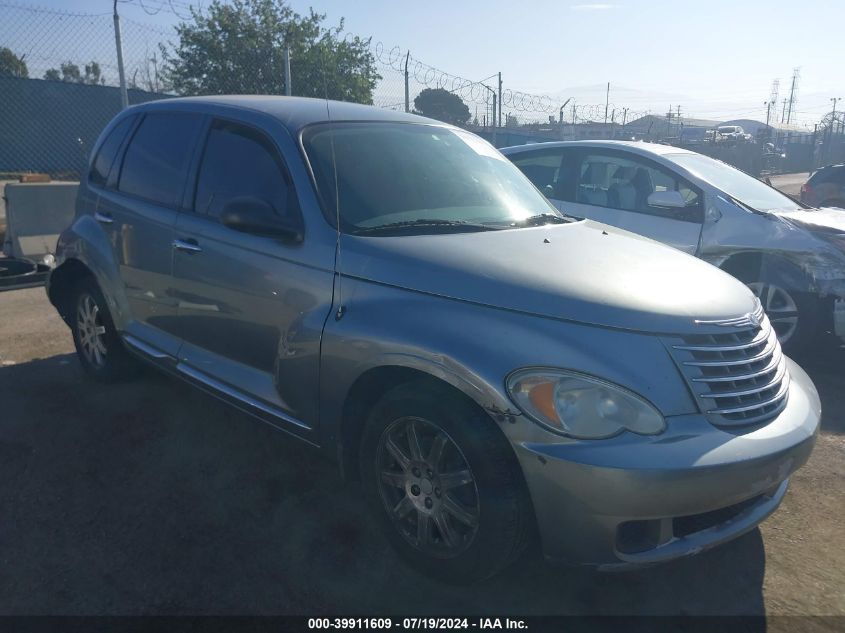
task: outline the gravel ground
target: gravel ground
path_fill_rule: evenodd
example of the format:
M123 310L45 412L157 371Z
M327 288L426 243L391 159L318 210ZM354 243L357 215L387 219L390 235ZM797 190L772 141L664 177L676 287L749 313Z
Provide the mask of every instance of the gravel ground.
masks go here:
M177 381L151 373L130 384L102 386L85 378L72 352L71 336L39 288L0 294L0 614L451 614L845 614L845 419L845 353L804 360L822 395L825 409L824 428L810 463L796 474L781 509L757 531L697 557L634 573L608 574L548 566L531 552L506 573L472 588L440 586L408 569L394 555L366 515L357 485L341 483L334 468L306 447ZM791 622L790 629L836 630L845 620L807 619Z

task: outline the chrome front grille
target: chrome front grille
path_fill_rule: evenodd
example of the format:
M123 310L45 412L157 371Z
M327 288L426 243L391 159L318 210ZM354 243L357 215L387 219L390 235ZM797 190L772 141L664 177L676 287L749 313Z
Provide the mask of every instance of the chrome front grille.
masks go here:
M721 426L739 426L763 423L776 416L786 405L790 379L777 337L765 314L760 309L754 316L760 326L745 325L737 327L727 322L720 324L730 331L686 336L667 339L667 346L697 399L700 409L715 424Z

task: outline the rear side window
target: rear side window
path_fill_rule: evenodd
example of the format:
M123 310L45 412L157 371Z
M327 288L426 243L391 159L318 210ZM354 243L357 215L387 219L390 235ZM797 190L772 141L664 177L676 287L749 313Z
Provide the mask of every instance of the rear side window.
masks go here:
M261 133L251 128L230 122L216 121L210 129L198 176L194 208L196 212L216 217L220 216L227 202L237 197L255 197L268 203L279 213L291 214L295 208L293 193L278 153L270 141Z
M176 206L181 200L184 182L194 142L202 120L199 116L186 113L148 113L133 136L125 155L120 177L119 190L166 206Z
M845 167L829 167L818 170L808 181L812 184L834 183L841 184L845 184Z
M528 178L537 188L548 195L554 191L559 175L562 156L561 152L547 153L549 152L518 154L509 158Z
M119 149L123 141L135 120L135 116L127 116L117 123L102 143L92 164L91 171L89 177L91 183L101 186L105 186L109 176L109 172Z

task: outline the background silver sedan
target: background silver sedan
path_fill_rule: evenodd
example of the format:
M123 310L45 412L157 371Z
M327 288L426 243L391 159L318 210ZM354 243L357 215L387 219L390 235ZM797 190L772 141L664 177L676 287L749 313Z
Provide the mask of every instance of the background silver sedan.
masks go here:
M819 334L830 330L845 339L845 214L840 210L812 208L793 200L765 183L722 162L678 147L638 142L610 141L574 141L545 143L506 148L502 150L558 208L568 214L592 219L650 237L706 260L743 281L758 295L786 352L796 353L819 340Z

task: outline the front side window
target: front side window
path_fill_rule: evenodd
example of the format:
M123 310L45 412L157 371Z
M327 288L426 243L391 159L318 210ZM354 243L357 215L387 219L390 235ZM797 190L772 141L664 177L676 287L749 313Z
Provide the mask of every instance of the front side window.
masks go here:
M670 173L636 157L631 157L614 154L591 153L585 155L581 163L576 189L576 202L627 211L673 216L683 215L683 210L669 210L653 205L648 197L657 192L675 191L680 192L684 199L686 208L698 208L700 201L699 195L690 184Z
M248 127L233 123L218 121L213 124L209 133L198 177L194 206L196 212L219 218L229 200L241 197L257 198L271 205L276 212L282 214L289 213L295 206L290 204L293 194L278 154L270 141L262 134Z
M358 232L388 225L416 223L421 226L427 223L471 224L476 227L505 228L536 216L561 218L559 212L538 192L518 169L487 142L467 132L423 124L383 123L354 123L314 125L303 133L303 145L314 173L316 187L328 217L333 221L336 214L340 219L341 229L348 232Z
M126 135L130 130L135 117L130 115L125 117L115 125L101 145L93 161L89 177L91 183L100 186L105 186L108 180L109 173L118 151Z
M189 160L202 119L198 116L186 113L164 112L154 112L146 115L133 136L125 155L118 188L122 192L142 198L165 206L174 207L180 203Z

